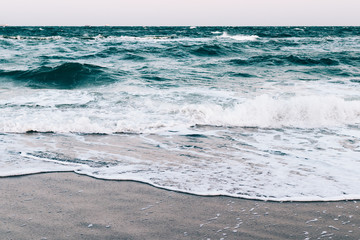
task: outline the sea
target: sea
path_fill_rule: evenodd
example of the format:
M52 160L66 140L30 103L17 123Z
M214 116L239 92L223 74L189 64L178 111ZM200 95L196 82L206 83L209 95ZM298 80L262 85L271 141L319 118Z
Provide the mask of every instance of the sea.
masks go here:
M278 201L324 201L360 199L360 27L109 27L0 27L0 177L23 175L48 172L73 172L101 179L126 180L142 182L161 188L185 193L209 196L220 195L250 199Z

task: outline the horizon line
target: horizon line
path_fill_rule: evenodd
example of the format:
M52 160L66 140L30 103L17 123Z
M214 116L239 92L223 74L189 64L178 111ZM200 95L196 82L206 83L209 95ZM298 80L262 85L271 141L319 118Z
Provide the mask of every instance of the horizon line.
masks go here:
M16 25L4 24L0 24L0 27L360 27L360 25L112 25L108 24L100 25L92 25L88 24L84 25Z

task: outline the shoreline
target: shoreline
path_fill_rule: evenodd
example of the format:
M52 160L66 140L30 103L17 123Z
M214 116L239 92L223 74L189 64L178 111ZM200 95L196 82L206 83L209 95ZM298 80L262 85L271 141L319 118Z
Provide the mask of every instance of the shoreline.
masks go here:
M0 235L6 239L222 239L330 239L357 239L360 234L360 203L354 200L317 202L281 202L253 200L223 196L201 196L162 189L149 184L134 181L98 179L72 172L53 172L0 178Z
M30 176L34 175L49 174L54 174L71 173L82 176L91 178L97 180L102 181L121 182L125 182L143 184L155 188L159 190L168 191L188 195L202 197L224 197L236 199L255 201L265 202L282 203L311 203L334 202L343 202L356 201L360 201L360 198L355 198L357 197L351 198L352 197L345 198L341 198L334 197L330 199L319 200L300 200L296 199L292 200L285 199L285 200L281 199L277 200L271 199L264 199L240 197L230 195L222 194L199 194L191 192L187 192L180 190L173 189L159 186L145 181L128 179L114 179L100 178L71 170L65 170L63 171L45 171L29 173L11 175L7 176L0 176L0 180L4 178L13 178Z

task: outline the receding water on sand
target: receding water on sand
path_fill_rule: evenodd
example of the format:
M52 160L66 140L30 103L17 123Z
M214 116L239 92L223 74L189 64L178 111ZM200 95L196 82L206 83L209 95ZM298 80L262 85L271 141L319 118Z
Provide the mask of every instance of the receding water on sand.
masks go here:
M325 130L321 131L307 130L303 132L296 130L266 129L244 128L225 130L212 127L200 127L206 134L202 132L183 135L171 133L167 135L145 134L122 134L102 135L56 134L50 133L8 134L0 136L3 159L1 165L1 176L16 175L50 171L73 171L98 178L142 181L163 188L202 195L221 195L268 200L307 200L336 200L358 198L358 183L354 181L358 176L358 171L352 167L357 158L353 153L355 139L344 135L332 136L331 132ZM346 142L340 142L345 137L350 139ZM341 162L339 162L339 149L341 149ZM310 136L316 137L318 141L313 141ZM22 146L22 150L18 151L18 146Z

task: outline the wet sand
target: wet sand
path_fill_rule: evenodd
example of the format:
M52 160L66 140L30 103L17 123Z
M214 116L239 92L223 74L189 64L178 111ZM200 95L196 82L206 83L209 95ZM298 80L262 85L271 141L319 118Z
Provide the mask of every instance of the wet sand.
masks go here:
M267 202L226 197L203 197L163 190L145 184L128 181L108 181L96 179L71 173L48 173L16 177L0 178L0 239L159 239L341 239L360 239L360 201L320 202Z

